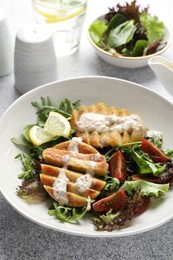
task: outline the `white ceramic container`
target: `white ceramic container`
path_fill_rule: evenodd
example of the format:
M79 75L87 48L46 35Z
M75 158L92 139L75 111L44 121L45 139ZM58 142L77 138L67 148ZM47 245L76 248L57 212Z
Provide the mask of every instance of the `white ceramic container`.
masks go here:
M26 92L43 84L51 82L57 80L57 62L52 37L50 33L45 26L28 24L21 27L18 31L16 35L15 48L14 65L15 85L16 89L22 94Z
M12 72L13 70L13 56L14 54L13 49L13 45L11 36L10 32L9 27L5 13L1 8L0 10L0 77L4 76Z

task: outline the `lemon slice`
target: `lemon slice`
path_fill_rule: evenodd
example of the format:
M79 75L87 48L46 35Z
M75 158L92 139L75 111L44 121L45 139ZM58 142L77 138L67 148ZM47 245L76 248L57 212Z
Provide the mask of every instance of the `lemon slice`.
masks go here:
M74 12L75 13L69 13L69 14L66 12L62 12L65 10L60 10L61 15L57 16L59 15L56 13L49 13L42 10L35 6L35 11L46 18L46 20L45 18L46 23L54 23L64 21L70 19L79 15L85 12L86 11L86 7L82 7L81 9Z
M54 136L53 136L46 131L42 128L36 125L35 125L30 129L29 133L29 137L32 143L36 146L40 146L42 144L52 140Z
M44 130L50 134L50 135L57 136L62 136L66 138L69 137L71 129L71 126L68 120L63 116L57 112L50 111L48 118L44 126Z

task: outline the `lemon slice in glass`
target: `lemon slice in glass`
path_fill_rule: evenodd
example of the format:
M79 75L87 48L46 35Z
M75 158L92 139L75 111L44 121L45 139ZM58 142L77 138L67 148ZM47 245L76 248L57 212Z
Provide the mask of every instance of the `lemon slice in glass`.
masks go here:
M44 17L45 17L45 22L48 23L53 23L65 21L73 18L82 14L86 11L86 6L82 6L76 7L68 5L69 6L64 5L64 8L61 4L60 8L56 7L56 4L54 8L48 5L47 8L43 6L39 6L35 4L34 9L37 13Z
M40 146L42 144L52 140L54 137L42 128L36 125L35 125L30 129L29 133L29 137L32 143L36 146Z
M68 120L63 116L60 113L51 111L49 114L48 118L44 126L44 130L50 134L54 136L62 136L66 138L68 138L70 134L71 128L71 126Z

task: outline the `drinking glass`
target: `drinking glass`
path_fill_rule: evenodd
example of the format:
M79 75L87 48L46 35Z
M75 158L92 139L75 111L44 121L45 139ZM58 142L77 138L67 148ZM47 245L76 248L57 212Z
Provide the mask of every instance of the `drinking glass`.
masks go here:
M56 52L58 56L62 56L69 55L74 53L78 50L80 42L82 30L86 12L87 4L87 0L32 0L32 5L36 22L41 23L47 24L52 33Z

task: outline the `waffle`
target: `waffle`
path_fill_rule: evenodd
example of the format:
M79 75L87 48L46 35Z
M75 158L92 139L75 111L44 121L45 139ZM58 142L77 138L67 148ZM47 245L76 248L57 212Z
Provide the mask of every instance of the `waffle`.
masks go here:
M124 109L119 109L113 106L107 106L103 103L97 103L99 104L88 106L82 105L78 110L74 110L72 114L71 120L71 124L75 131L75 135L82 138L83 142L84 142L96 148L111 147L115 147L126 143L138 141L142 140L145 135L146 131L139 116L135 114L131 114L128 110Z
M57 145L51 148L48 148L43 151L43 158L45 163L41 165L42 172L40 175L40 179L45 189L52 198L60 203L60 205L67 205L73 207L82 207L87 205L87 200L89 196L92 203L104 187L106 183L95 176L95 175L102 176L106 174L108 169L108 165L103 155L99 154L97 150L89 145L82 142L76 142L77 138L71 140ZM65 190L61 191L58 186L58 195L57 197L56 184L62 181L63 183L62 188L65 184Z

